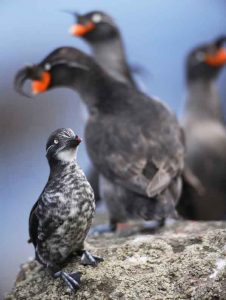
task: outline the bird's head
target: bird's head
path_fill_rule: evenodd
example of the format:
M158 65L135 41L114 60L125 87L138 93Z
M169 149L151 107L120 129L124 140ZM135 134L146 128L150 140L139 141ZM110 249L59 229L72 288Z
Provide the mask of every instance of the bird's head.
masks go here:
M212 42L208 44L203 45L196 48L188 55L187 60L187 67L186 65L187 73L187 77L188 81L199 79L206 79L208 80L215 79L219 72L226 64L226 50L223 46L226 41L226 36L221 36Z
M73 130L69 128L62 128L53 132L48 139L46 146L46 155L49 161L71 162L71 161L75 160L76 156L76 151L78 146L81 142L81 140L78 136L74 134Z
M70 31L69 31L71 35L81 37L85 39L89 42L101 42L118 36L119 34L117 27L112 18L108 15L107 14L100 11L94 11L89 13L81 15L77 13L72 13L74 14L76 23L72 26L71 25Z
M33 96L43 92L55 87L70 87L72 81L76 79L82 78L84 71L88 71L91 62L89 57L80 51L74 48L68 47L62 47L55 50L48 55L41 63L33 65L28 66L22 69L16 74L14 84L16 91L25 96L29 97L29 93L24 92L24 83L28 80L32 80L32 85L31 87Z

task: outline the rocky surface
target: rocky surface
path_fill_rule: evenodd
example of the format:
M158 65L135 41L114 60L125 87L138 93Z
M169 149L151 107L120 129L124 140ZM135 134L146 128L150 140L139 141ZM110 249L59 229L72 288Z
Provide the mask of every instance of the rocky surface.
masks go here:
M78 259L72 260L65 269L69 271L82 271L82 285L76 295L67 290L61 279L53 280L46 270L33 261L27 263L22 266L14 287L12 291L5 299L30 300L47 300L91 299L95 300L110 299L117 299L128 300L137 299L141 300L158 299L226 299L226 223L220 222L199 223L195 222L181 222L158 232L154 235L136 235L125 238L111 235L88 239L88 247L92 253L104 257L105 261L96 268L80 266Z

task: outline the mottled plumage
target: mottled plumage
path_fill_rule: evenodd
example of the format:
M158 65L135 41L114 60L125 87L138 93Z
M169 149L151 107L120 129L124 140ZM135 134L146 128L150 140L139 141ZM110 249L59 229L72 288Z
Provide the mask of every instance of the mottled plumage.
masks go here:
M31 211L29 221L29 230L30 240L34 245L37 260L46 267L50 268L54 273L60 270L62 266L72 254L81 254L84 250L84 242L91 224L95 208L95 204L93 191L84 174L76 160L76 149L81 140L75 135L71 129L59 129L52 133L48 140L46 148L46 154L50 167L50 173L48 181L43 191ZM79 274L75 272L77 280L78 285ZM73 283L71 287L69 282L70 288L74 288ZM63 273L59 273L61 277ZM73 275L71 279L73 282Z
M90 114L86 128L86 140L88 152L95 166L105 179L115 184L115 190L108 195L108 191L102 191L107 201L112 225L130 218L155 219L160 220L170 215L175 215L175 206L181 193L181 174L184 163L184 151L183 140L180 127L174 114L163 104L139 92L135 89L117 81L111 77L94 62L92 58L73 48L64 47L54 51L40 64L32 68L32 72L48 67L51 77L51 81L47 89L59 86L66 86L78 91L89 110ZM19 92L26 78L35 78L30 76L31 69L23 69L16 76L16 87ZM117 209L118 213L114 214Z
M226 218L226 129L216 84L216 80L221 70L226 62L226 51L223 47L223 43L226 39L221 37L211 43L197 47L188 55L187 60L186 69L188 92L185 111L184 122L184 127L186 138L187 153L186 154L186 164L191 170L200 182L203 188L200 194L186 185L183 192L179 207L179 209L184 216L197 220L218 220Z

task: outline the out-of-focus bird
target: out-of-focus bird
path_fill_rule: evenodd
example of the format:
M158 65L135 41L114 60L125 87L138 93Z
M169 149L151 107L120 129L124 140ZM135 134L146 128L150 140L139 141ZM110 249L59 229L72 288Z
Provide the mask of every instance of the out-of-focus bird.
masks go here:
M131 69L128 64L126 58L120 31L117 25L109 15L100 11L95 11L82 15L75 12L69 12L74 16L76 23L71 27L69 32L74 36L80 37L87 41L91 48L93 57L101 67L117 80L127 83L133 87L137 88L132 75ZM196 190L200 189L200 184L197 179L187 166L186 169L183 173L183 181L191 188ZM100 179L100 184L108 185L108 182L105 177L105 180ZM90 174L94 174L93 178L97 178L97 173L93 172ZM142 74L142 68L137 72Z
M83 15L76 13L72 13L75 18L76 24L70 27L70 32L73 36L77 36L83 38L91 47L93 56L96 61L112 76L117 80L127 83L135 87L136 85L127 62L122 41L120 32L117 26L111 17L105 13L98 11L93 11ZM98 172L94 168L90 167L89 178L91 183L94 188L95 194L99 194L99 185L103 184L103 180L99 180ZM105 186L108 181L104 181ZM99 199L99 196L94 198Z
M91 187L76 160L76 154L77 148L81 141L79 137L75 135L71 129L66 129L62 128L55 131L51 134L47 142L46 149L46 156L48 160L50 168L50 173L48 181L38 200L33 207L30 214L29 223L29 228L30 242L32 242L35 248L36 259L43 265L49 269L55 278L61 277L71 289L76 291L79 287L80 279L81 274L79 272L69 273L62 271L62 267L71 255L76 254L82 256L81 261L85 266L87 264L95 266L101 259L92 255L84 249L84 241L90 228L95 208L94 194Z
M82 37L90 45L92 52L94 58L102 68L117 80L128 84L132 86L136 87L130 68L127 62L120 31L113 19L107 14L100 11L93 11L82 15L75 12L72 13L75 18L75 24L70 29L70 33L74 36ZM107 180L99 179L98 172L91 166L89 179L93 187L94 187L95 195L99 195L99 191L98 187L103 184L108 185Z
M99 11L93 11L82 15L77 13L73 13L74 17L75 15L76 23L70 29L70 33L75 36L78 36L84 39L90 46L92 50L92 54L97 63L109 74L117 80L128 84L136 87L129 65L128 65L125 53L120 31L117 25L111 17L107 14L103 12Z
M174 114L163 104L139 92L133 88L112 78L89 56L76 49L68 47L64 47L55 50L50 54L39 64L20 70L15 79L15 87L18 92L23 93L23 84L27 78L33 80L33 92L38 93L56 87L69 87L79 92L90 113L86 128L86 141L88 152L95 166L102 176L102 180L106 179L113 184L104 189L105 185L100 185L109 210L111 230L115 230L117 223L124 222L130 219L161 220L168 216L174 217L176 213L175 206L181 193L181 174L184 163L184 151L183 140L180 127ZM48 82L44 79L48 77Z
M70 28L70 34L80 37L86 41L91 47L93 57L104 70L117 80L128 84L136 88L138 87L133 77L133 74L138 74L149 75L143 66L136 65L130 66L127 61L127 60L121 35L120 30L111 16L101 11L93 11L82 15L75 12L68 12L73 15L76 23ZM90 169L90 177L92 186L95 186L95 195L99 194L97 188L98 184L94 179L99 177L95 169ZM99 185L103 183L103 179L100 179ZM105 179L104 184L107 185L107 181ZM143 83L142 84L142 89L144 88Z
M194 49L187 57L186 74L188 93L185 111L184 122L184 127L186 139L187 152L186 157L186 163L201 183L203 187L203 192L199 193L185 185L179 207L179 211L187 217L198 220L218 220L226 218L226 129L223 118L223 115L216 85L216 80L219 74L226 62L226 49L223 48L223 43L226 42L226 37L221 37L210 43L200 46Z

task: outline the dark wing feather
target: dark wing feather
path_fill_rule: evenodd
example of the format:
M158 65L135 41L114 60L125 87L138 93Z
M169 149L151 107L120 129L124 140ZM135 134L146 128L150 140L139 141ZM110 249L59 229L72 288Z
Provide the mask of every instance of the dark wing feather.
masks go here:
M58 227L62 225L66 219L68 215L68 208L65 206L60 207L58 202L57 204L58 198L56 197L51 197L51 202L46 201L46 197L47 199L49 198L47 194L49 192L45 193L45 190L40 198L38 213L39 224L38 229L38 238L37 236L38 241L42 241L42 242L49 238L55 231Z
M28 242L32 242L36 248L37 243L38 229L38 223L39 225L37 214L36 215L37 211L38 201L34 204L30 213L29 220L29 234L30 238Z
M28 241L29 243L32 242L36 248L38 236L39 219L38 212L38 207L42 197L43 191L44 193L45 188L44 188L41 194L36 202L33 206L30 213L29 218L29 235L30 239Z
M47 239L56 229L59 226L64 222L64 218L58 213L58 209L56 209L57 205L57 199L52 198L52 203L47 205L46 204L45 200L46 194L44 189L38 200L34 205L30 213L29 222L29 232L30 238L29 242L32 242L36 248L39 241L43 241Z
M102 117L94 122L90 121L86 133L87 135L88 149L92 159L99 170L103 175L117 183L133 191L149 197L152 197L160 193L169 185L171 181L183 168L184 154L184 150L183 143L181 139L181 131L178 123L174 115L167 110L164 105L156 101L143 103L137 98L137 106L133 107L133 111L124 111L118 115ZM99 129L104 127L104 131ZM101 135L96 134L101 131Z

